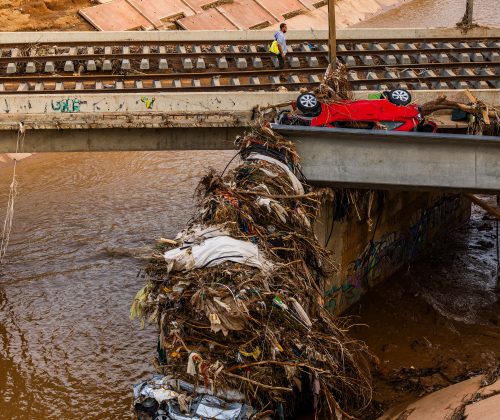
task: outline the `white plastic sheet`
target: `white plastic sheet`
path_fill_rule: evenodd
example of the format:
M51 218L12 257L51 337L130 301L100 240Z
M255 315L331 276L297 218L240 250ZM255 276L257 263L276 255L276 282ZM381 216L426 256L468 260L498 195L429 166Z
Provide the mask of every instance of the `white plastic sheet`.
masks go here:
M217 236L205 240L198 244L188 245L170 250L164 253L164 258L168 266L168 271L186 271L198 268L212 267L227 261L239 263L258 268L265 271L270 268L270 263L266 261L259 251L257 245L247 241L238 240L228 236Z
M275 165L282 169L282 170L286 172L292 184L292 186L296 193L301 195L304 194L304 189L302 184L292 171L288 167L287 165L278 160L268 156L262 154L256 153L250 153L246 160L262 160Z

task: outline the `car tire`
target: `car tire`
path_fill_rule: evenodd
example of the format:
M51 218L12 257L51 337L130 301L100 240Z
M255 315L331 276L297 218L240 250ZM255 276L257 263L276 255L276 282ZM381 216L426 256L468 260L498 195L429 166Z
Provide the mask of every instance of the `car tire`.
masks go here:
M394 89L389 92L387 96L388 100L392 103L396 105L405 106L411 103L412 99L410 92L404 89Z
M317 99L315 95L311 93L302 93L297 99L296 103L297 109L301 111L304 115L309 116L318 116L321 112L321 103Z

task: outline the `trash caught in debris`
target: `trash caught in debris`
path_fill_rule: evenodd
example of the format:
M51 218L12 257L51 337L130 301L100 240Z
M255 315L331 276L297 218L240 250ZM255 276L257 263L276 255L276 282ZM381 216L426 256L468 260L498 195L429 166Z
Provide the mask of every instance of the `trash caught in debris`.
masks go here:
M364 344L348 337L347 321L333 316L323 305L325 279L336 270L327 251L316 239L313 228L322 201L331 196L331 191L310 188L300 170L299 158L293 144L272 131L264 120L259 119L250 132L237 140L241 162L223 176L212 171L202 178L197 189L197 212L189 225L172 240L161 239L147 269L147 284L137 293L131 309L131 317L155 323L159 326L157 369L163 376L135 387L135 409L139 417L155 408L156 418L167 419L204 418L230 419L261 418L291 418L300 411L314 412L321 418L351 418L358 415L369 405L372 396L370 366L374 360ZM151 404L151 397L159 404Z

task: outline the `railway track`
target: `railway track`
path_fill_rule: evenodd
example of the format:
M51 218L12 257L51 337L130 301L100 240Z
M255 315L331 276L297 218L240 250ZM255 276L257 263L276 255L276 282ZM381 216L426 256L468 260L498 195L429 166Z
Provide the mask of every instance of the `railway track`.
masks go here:
M328 64L327 40L305 41L290 39L286 69L277 70L277 59L267 52L267 44L261 41L233 41L226 43L218 41L216 46L203 41L176 42L132 41L97 42L20 43L0 44L0 90L2 94L32 93L37 94L57 93L142 92L245 90L275 90L281 86L294 90L318 85ZM419 39L417 43L404 39L390 38L379 40L340 40L337 47L339 60L348 66L348 76L355 90L375 89L380 90L398 86L413 89L500 89L500 36L474 39L442 38Z

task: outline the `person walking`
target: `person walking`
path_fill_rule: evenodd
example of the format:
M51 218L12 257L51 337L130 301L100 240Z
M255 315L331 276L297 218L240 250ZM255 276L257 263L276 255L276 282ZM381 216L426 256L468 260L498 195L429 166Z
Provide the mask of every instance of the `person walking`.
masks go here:
M285 59L287 51L286 41L285 34L287 31L287 27L286 23L280 23L280 30L275 33L274 37L277 42L277 44L279 51L276 55L279 63L279 69L283 69L285 65Z

